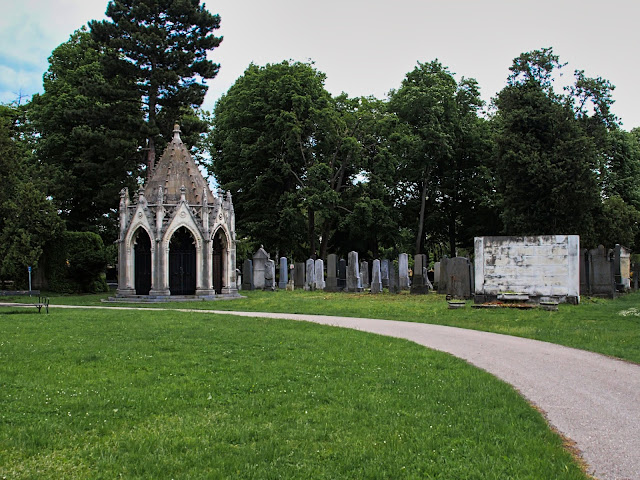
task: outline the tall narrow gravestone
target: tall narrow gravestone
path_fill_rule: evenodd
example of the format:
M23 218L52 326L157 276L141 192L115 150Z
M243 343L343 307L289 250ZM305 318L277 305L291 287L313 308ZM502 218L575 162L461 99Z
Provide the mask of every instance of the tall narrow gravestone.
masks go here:
M429 291L428 280L425 276L426 268L426 255L422 254L418 254L414 257L414 261L413 280L411 286L410 292L413 294L427 294Z
M305 280L305 264L297 261L294 265L294 288L299 289L304 288Z
M268 259L265 265L264 282L264 290L273 291L275 290L276 283L275 274L275 264L274 260Z
M312 259L308 259L306 262L306 276L304 288L306 290L315 290L315 261Z
M358 257L358 253L354 251L348 253L347 278L347 291L352 292L361 292L362 290L359 268Z
M389 265L390 263L388 259L383 259L380 266L381 272L381 280L383 288L389 288Z
M324 263L322 259L317 259L315 262L315 289L320 290L324 290L326 285L325 286L324 273Z
M340 259L338 263L338 290L342 291L346 289L346 284L347 268L345 259Z
M381 261L377 259L373 261L372 271L371 292L373 294L377 294L382 292L381 272L380 265Z
M390 293L400 293L399 282L399 276L398 271L393 262L389 262L389 290Z
M253 265L252 260L246 259L243 264L243 268L242 277L243 278L242 289L247 291L254 290L253 277Z
M262 291L265 287L265 277L266 263L268 259L269 261L269 256L262 246L258 250L253 256L253 280L254 288Z
M369 271L369 266L367 261L362 261L360 264L360 268L361 284L364 289L370 288Z
M326 291L334 292L338 291L337 265L338 260L337 255L333 254L329 254L327 258L327 268Z
M283 290L286 289L288 281L288 270L289 272L288 264L288 260L285 256L280 258L279 273L279 277L278 288Z
M409 289L410 285L408 270L408 254L404 253L399 255L398 261L398 265L399 285L400 290L405 290Z

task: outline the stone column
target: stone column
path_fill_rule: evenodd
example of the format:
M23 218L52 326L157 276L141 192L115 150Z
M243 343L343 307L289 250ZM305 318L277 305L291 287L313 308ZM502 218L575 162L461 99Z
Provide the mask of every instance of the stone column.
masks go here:
M398 287L399 285L400 290L405 290L409 289L410 285L410 281L408 271L408 255L405 253L400 253L398 260L398 268L399 282Z
M373 261L372 271L371 292L373 294L377 294L382 292L381 272L380 265L381 261L377 259Z
M289 272L288 264L288 260L285 256L280 258L279 272L280 278L279 277L278 288L285 290L288 282L288 270Z
M324 290L326 285L325 286L324 273L324 263L322 259L317 259L315 262L315 289L320 290Z

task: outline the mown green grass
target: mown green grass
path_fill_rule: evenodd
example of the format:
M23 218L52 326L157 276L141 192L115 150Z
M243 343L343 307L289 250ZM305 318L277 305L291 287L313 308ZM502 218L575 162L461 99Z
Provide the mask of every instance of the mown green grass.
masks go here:
M425 296L384 294L380 295L297 291L291 292L282 291L270 292L241 292L248 298L232 300L146 305L150 308L186 308L316 314L376 318L446 325L525 337L592 351L634 362L640 363L640 292L624 295L614 300L582 298L580 306L560 305L559 311L501 309L483 310L471 309L471 301L465 310L449 310L443 295L430 294ZM107 295L88 295L84 296L59 296L51 298L52 304L107 305L99 301ZM635 313L625 316L620 314L631 309L636 309ZM24 297L17 297L16 301L24 301Z
M158 311L68 310L52 308L49 316L22 309L1 308L0 313L0 478L295 478L538 479L543 478L582 479L586 478L541 417L509 386L459 360L406 341L301 322L243 318L212 314ZM260 294L252 300L267 302ZM312 295L299 296L313 303Z

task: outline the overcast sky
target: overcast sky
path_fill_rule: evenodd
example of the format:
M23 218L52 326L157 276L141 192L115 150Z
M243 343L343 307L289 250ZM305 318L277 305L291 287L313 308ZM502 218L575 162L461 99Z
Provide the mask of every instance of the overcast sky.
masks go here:
M315 0L213 0L206 3L208 11L221 14L223 42L209 57L222 65L220 74L208 83L210 88L204 107L211 110L216 101L234 82L251 62L261 65L287 60L314 61L317 68L327 75L326 87L333 95L345 91L351 96L372 95L384 99L390 90L398 88L405 74L414 68L417 61L427 62L436 58L457 75L477 78L484 99L488 101L504 86L512 59L523 52L551 46L565 63L565 77L572 77L574 69L584 69L587 76L602 76L615 85L613 109L627 130L640 126L640 98L638 94L638 20L640 16L640 2L632 0L510 0ZM20 94L27 95L42 91L42 76L48 66L47 59L55 47L68 39L72 32L91 20L104 18L107 0L0 0L0 102L15 101Z

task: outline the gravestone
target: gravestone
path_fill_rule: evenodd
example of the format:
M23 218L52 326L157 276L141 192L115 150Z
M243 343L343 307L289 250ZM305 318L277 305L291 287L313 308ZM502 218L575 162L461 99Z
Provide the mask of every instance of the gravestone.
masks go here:
M315 261L311 258L306 261L306 275L304 289L307 290L315 290Z
M326 286L324 278L324 263L322 259L317 259L315 262L315 289L320 290L324 290Z
M305 284L305 264L297 261L294 265L294 276L293 274L294 282L294 288L297 289L304 288Z
M242 289L242 274L240 270L236 268L236 287L238 290Z
M404 253L400 253L398 260L398 268L399 282L398 287L402 290L407 290L410 286L410 282L408 270L408 254Z
M338 263L338 290L341 291L346 289L347 267L345 259L340 259Z
M389 261L389 286L388 288L390 293L394 293L396 294L400 292L399 282L400 283L399 277L399 273L394 263Z
M383 288L389 288L389 263L390 263L388 259L383 259L380 266L381 272L381 280Z
M361 280L359 270L358 253L354 251L350 251L348 255L347 276L346 282L347 284L347 292L362 292Z
M337 255L333 254L329 254L327 258L327 277L325 290L327 291L334 292L338 291L338 286L337 267L338 259Z
M614 250L614 270L616 287L619 292L624 292L630 289L631 285L631 258L630 260L631 253L628 249L616 243Z
M382 292L381 272L380 265L381 261L377 259L373 261L372 269L371 294L377 294Z
M444 256L439 263L440 264L439 268L438 287L438 294L447 294L449 272L448 274L449 258Z
M255 289L253 281L253 263L251 259L246 259L243 264L243 268L242 279L243 277L242 289L249 291Z
M264 290L273 291L275 290L276 283L275 274L275 261L270 259L266 263L265 267L264 282Z
M440 277L440 262L435 262L434 265L433 278L433 282L434 290L437 290Z
M600 296L614 297L616 292L615 281L613 254L602 245L595 249L589 250L589 289L591 295Z
M367 261L362 261L360 264L360 272L362 288L366 289L370 287L369 274L369 266Z
M260 290L264 290L265 286L265 277L266 263L269 259L269 255L261 246L258 250L253 256L253 280L254 288Z
M417 254L414 258L414 263L413 278L410 290L411 294L428 294L429 290L429 282L426 276L426 255L422 254Z
M279 272L279 276L278 289L286 289L288 282L288 274L289 270L288 265L288 260L285 256L280 258Z
M474 291L473 281L474 277L473 272L473 266L469 259L462 257L455 257L448 260L447 265L448 275L447 294L455 298L466 299L471 298Z

